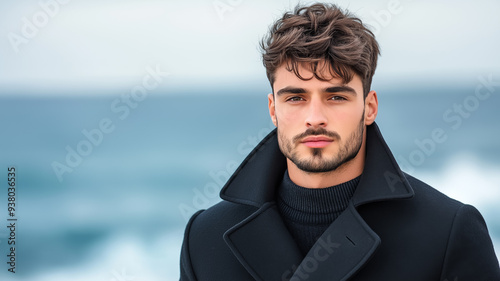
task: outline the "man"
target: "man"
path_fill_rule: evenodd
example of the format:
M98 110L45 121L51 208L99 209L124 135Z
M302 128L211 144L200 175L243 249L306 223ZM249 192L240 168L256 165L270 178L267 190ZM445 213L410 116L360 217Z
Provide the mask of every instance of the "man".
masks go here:
M187 225L181 256L181 280L294 280L450 280L500 280L500 270L484 220L475 208L449 198L417 179L401 171L375 123L378 109L377 93L370 88L380 50L373 34L356 18L333 5L316 4L308 7L297 7L292 13L287 13L273 25L266 40L262 43L264 63L272 89L268 103L270 115L277 129L268 135L246 158L221 191L222 202L193 216Z

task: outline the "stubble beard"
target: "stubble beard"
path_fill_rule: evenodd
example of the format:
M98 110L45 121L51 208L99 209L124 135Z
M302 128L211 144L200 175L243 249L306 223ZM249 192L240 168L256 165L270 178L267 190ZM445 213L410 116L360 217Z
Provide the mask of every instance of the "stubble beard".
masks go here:
M280 131L278 125L278 136L280 149L285 156L301 170L310 173L322 173L335 171L340 167L354 159L359 152L361 148L363 140L363 135L365 126L364 121L364 111L361 120L355 131L343 142L342 141L340 136L335 132L330 132L323 128L315 129L308 129L303 133L294 137L292 140L286 138ZM310 135L325 135L331 138L340 145L339 150L337 154L331 156L331 158L326 158L330 155L325 155L324 148L311 148L311 155L300 157L297 151L294 147L298 146L300 139Z

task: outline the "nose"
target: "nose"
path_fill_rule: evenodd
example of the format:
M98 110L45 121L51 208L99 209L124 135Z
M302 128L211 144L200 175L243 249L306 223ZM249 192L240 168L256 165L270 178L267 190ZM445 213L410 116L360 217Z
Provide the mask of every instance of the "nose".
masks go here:
M325 127L327 126L327 117L325 113L325 109L323 103L319 100L311 100L309 104L307 115L305 120L305 124L307 128L312 127L312 128Z

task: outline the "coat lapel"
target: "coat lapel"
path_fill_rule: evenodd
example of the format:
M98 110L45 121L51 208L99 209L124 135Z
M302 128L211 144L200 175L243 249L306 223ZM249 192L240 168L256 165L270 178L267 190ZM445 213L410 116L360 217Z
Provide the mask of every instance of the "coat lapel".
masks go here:
M413 190L400 169L388 146L383 138L377 125L375 123L367 127L366 155L364 168L360 181L353 197L353 202L356 207L365 204L372 202L411 198L414 194Z
M283 276L291 275L294 270L294 265L298 264L302 261L303 257L298 247L286 228L274 203L266 203L260 209L240 223L228 230L224 235L224 239L233 253L255 280L266 281L284 280Z
M380 243L380 239L376 233L369 227L359 215L352 203L348 208L334 221L313 246L301 263L290 280L326 280L347 280L359 270L370 258L374 253Z
M267 202L274 201L275 189L281 182L286 168L286 159L280 150L277 142L276 129L266 136L243 161L221 190L220 197L225 200L236 203L251 205L259 207Z

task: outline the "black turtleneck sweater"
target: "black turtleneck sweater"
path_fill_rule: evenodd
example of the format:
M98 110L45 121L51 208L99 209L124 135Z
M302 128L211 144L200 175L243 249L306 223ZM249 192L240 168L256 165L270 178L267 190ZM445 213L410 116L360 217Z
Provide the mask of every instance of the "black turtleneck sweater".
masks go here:
M332 187L316 189L306 188L299 186L292 182L288 174L286 170L283 180L278 189L277 200L278 208L285 223L288 229L297 243L304 256L333 221L346 209L350 201L359 182L360 176L349 181Z

